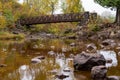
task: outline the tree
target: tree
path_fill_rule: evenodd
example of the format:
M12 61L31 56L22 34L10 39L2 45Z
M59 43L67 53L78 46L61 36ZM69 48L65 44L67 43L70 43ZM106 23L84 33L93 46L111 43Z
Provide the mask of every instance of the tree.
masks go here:
M2 15L2 3L0 1L0 15Z
M6 20L4 16L3 15L3 10L2 6L3 6L0 0L0 29L5 27L6 25Z
M18 19L19 15L18 17L18 13L20 14L20 12L18 12L20 10L21 6L17 1L19 0L0 0L0 22L2 22L0 25L4 27L7 26L5 27L9 27L10 25L10 27L14 26L14 22Z
M38 15L42 14L40 15L45 14L53 14L57 8L56 5L57 7L58 1L59 0L24 0L24 5L28 5L25 7L29 7L30 14L34 14L30 12L35 12L36 14L34 15Z
M120 25L120 0L93 0L102 6L104 7L108 7L112 9L116 9L116 16L115 23L119 25Z
M84 10L81 3L81 0L62 0L62 6L61 4L62 12L67 13L73 13L82 12Z

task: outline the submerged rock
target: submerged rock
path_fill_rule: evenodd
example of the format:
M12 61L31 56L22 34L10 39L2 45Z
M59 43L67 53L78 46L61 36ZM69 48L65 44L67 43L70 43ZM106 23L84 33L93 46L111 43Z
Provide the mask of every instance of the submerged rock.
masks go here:
M77 45L75 43L71 43L70 46L73 47Z
M92 67L101 65L105 65L106 62L104 56L100 54L95 54L85 53L81 53L77 55L76 55L74 59L74 66L75 70L91 70Z
M69 50L67 48L63 47L62 50L63 53L65 53Z
M45 56L38 56L34 58L41 60L45 59Z
M69 77L68 75L60 74L61 75L56 75L56 78L61 79L63 79Z
M58 70L56 69L52 70L48 72L55 75L56 73L57 75Z
M65 72L71 72L71 71L70 67L67 67L62 70Z
M101 44L101 47L104 48L109 48L107 49L113 48L117 45L116 44L114 40L110 39L108 39L104 40Z
M34 59L31 59L31 63L40 63L42 61L36 58L32 58Z
M91 75L93 80L107 80L107 75L106 77L107 69L106 67L101 65L102 66L96 66L91 69Z
M0 67L7 67L7 65L5 64L0 64Z
M43 56L38 56L31 59L32 64L33 63L40 63L41 61L42 60L46 58Z
M70 58L74 58L74 54L70 54L69 56Z
M91 75L93 80L120 80L120 76L107 76L107 68L105 66L101 65L102 66L96 66L91 69Z
M108 75L107 80L120 80L120 76L109 76Z
M37 44L33 46L33 49L38 49L39 47Z
M48 54L52 56L53 55L55 55L55 52L53 51L49 51Z

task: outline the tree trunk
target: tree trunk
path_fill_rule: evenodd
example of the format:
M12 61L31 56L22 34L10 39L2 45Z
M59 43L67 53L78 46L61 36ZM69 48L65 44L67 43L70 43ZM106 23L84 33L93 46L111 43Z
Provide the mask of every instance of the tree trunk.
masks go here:
M118 25L120 25L120 8L117 8L116 15L115 23Z

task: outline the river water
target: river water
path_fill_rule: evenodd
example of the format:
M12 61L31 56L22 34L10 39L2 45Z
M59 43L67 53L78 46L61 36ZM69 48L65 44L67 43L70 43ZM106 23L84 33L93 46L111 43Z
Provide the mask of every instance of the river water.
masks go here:
M108 71L107 75L113 75L120 76L120 59L119 46L117 49L116 47L108 49L104 49L99 46L100 42L90 41L84 41L70 40L50 39L52 40L44 39L40 39L38 40L17 41L0 41L0 64L6 65L4 67L0 67L0 80L91 80L91 78L90 71L77 71L79 72L74 71L73 64L73 56L86 50L86 46L91 43L94 43L97 47L97 52L104 55L104 56L107 60L108 58L112 59L112 63L109 63L105 65L108 67ZM35 63L31 62L31 60L38 56L43 56L46 58L42 60L41 61L40 59L38 63ZM68 75L67 77L63 79L59 79L58 76L60 74ZM120 43L119 42L118 40L116 44Z

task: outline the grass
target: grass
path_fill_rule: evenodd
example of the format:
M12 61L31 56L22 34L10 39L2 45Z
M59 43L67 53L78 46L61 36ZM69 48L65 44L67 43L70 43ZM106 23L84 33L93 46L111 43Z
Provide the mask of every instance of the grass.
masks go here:
M7 32L1 31L0 32L0 40L2 40L15 39L16 40L17 38L17 40L22 39L26 36L23 34L13 34L9 32L5 31Z

